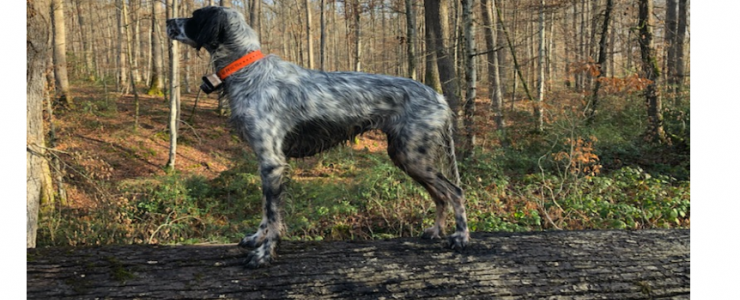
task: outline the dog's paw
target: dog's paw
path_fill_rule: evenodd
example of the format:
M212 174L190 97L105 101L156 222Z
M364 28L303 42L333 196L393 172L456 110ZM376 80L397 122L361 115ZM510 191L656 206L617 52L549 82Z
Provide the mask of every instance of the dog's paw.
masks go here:
M248 248L255 248L261 246L265 238L261 236L257 233L253 235L248 235L241 239L241 240L238 245L241 247Z
M454 250L459 251L461 251L467 247L469 243L469 234L461 232L456 232L448 237L447 242L447 246Z
M261 247L249 253L248 257L245 261L245 265L247 268L254 269L262 267L266 267L270 265L273 259L270 251L265 251L264 247Z
M441 239L440 232L438 228L439 227L434 226L426 229L425 229L421 236L422 239Z

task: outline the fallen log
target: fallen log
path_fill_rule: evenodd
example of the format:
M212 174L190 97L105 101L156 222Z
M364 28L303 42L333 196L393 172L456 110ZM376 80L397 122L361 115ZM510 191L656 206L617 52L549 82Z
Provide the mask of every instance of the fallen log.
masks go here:
M473 233L470 246L460 253L444 248L441 242L412 238L366 241L300 242L283 241L279 247L277 260L269 268L247 269L242 265L248 250L232 245L137 245L70 248L66 247L27 249L27 299L175 299L179 298L298 299L332 298L349 299L441 298L474 299L654 299L665 298L688 299L690 294L690 230L644 230L640 231L560 231L517 233Z

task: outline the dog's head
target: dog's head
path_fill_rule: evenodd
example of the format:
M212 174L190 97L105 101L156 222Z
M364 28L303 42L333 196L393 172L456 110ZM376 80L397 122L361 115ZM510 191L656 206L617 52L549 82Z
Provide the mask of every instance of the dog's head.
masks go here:
M260 49L257 35L247 24L242 14L236 10L231 8L215 6L209 6L194 11L191 18L167 19L167 33L170 39L177 40L193 47L198 50L203 47L212 54L224 46L238 49L230 49L234 51L239 50L253 51Z

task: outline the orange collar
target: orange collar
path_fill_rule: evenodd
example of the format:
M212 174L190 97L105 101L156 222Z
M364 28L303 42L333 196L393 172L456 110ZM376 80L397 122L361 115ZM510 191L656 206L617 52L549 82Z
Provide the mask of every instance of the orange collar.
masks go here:
M231 63L224 68L220 70L217 74L220 79L223 80L235 72L262 58L264 57L260 50L256 50L248 53L239 59Z

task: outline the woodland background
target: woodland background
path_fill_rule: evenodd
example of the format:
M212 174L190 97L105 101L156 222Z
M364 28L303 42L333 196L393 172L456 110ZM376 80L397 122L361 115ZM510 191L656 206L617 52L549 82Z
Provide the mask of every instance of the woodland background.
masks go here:
M563 229L690 228L690 18L688 0L450 1L371 0L233 1L68 0L28 0L27 7L27 157L28 246L151 243L233 243L259 225L261 195L254 155L227 126L228 111L216 97L197 93L201 75L211 73L207 54L169 42L163 29L166 16L189 16L193 10L206 5L229 5L243 12L248 23L260 33L263 50L305 67L329 71L350 70L414 78L443 92L458 115L458 154L471 231L521 231ZM372 131L347 145L310 158L291 161L291 179L285 201L286 239L371 239L417 235L432 223L433 203L421 187L392 165L385 152L385 137Z

